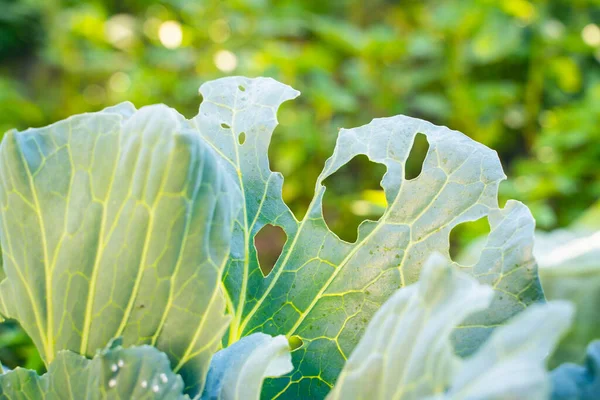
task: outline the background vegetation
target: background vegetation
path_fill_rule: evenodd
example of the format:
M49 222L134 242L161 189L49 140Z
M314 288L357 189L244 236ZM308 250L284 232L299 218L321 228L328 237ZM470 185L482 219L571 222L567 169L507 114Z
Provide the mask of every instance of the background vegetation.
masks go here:
M571 224L600 196L600 0L455 0L435 1L349 0L329 1L305 0L161 1L139 0L0 0L0 132L50 124L73 114L97 110L128 99L138 106L163 102L191 118L196 112L200 101L197 90L202 82L226 75L271 76L300 90L304 95L283 107L270 151L272 169L285 175L284 198L299 218L303 215L313 195L314 183L334 145L338 130L368 123L373 118L403 113L457 129L498 151L509 179L501 185L501 202L513 197L529 205L541 229L549 230ZM343 238L353 242L358 224L366 218L377 219L386 206L378 183L385 168L360 158L328 180L324 211L331 228ZM39 370L43 367L24 334L14 324L0 327L0 359L7 366L25 365ZM487 229L484 221L462 228L451 238L457 249ZM416 142L408 173L417 176L427 142ZM281 240L274 233L259 240L268 260Z

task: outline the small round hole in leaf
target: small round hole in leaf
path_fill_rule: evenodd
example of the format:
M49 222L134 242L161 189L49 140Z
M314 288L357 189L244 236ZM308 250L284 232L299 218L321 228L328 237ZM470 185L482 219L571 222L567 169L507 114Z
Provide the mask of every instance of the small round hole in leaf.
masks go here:
M246 139L246 135L245 132L241 132L238 137L238 141L240 145L242 145L244 144Z
M238 89L243 92L246 90L244 86L240 85L239 84Z
M288 341L290 348L291 351L294 351L300 348L304 344L302 339L299 336L295 335L290 337L289 337Z

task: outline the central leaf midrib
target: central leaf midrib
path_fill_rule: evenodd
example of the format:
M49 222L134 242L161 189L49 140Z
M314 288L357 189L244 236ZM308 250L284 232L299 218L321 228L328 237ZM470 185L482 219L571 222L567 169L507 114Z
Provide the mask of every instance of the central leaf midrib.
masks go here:
M183 254L186 248L190 229L193 211L193 206L202 185L195 182L196 186L190 200L187 201L186 210L185 224L182 242L178 255L176 264L173 273L171 274L170 281L171 281L168 300L155 333L151 340L151 344L155 345L162 331L172 304L175 292L173 281L176 278L183 263ZM203 157L201 157L201 164L198 170L198 176L200 180L204 172L204 165L205 161ZM166 177L170 171L172 159L170 156L168 171L165 175Z
M92 268L92 276L86 302L86 309L83 328L82 338L80 348L80 354L85 355L87 351L87 347L89 339L89 332L91 327L93 304L93 299L95 295L97 280L97 276L99 272L99 264L105 247L104 240L104 233L106 226L107 213L106 212L107 204L111 197L118 165L121 155L122 148L121 147L122 125L120 125L117 137L117 152L114 167L111 176L109 188L106 197L106 201L101 203L102 211L102 217L98 239L98 244L93 267ZM112 226L107 239L108 241L112 235ZM118 219L120 212L115 215ZM121 117L120 122L123 122Z
M175 151L172 148L168 157L166 166L162 172L163 172L158 190L152 204L147 205L149 221L146 233L142 255L138 268L138 271L130 297L119 327L117 331L113 336L116 337L121 336L126 327L138 294L140 288L141 282L145 268L150 243L154 229L156 206L163 191L172 166ZM153 153L155 149L159 145L160 139L150 148L149 154L151 159L148 168L148 175L150 172L153 159ZM142 196L146 196L147 186L149 179L147 175L142 192ZM174 129L173 134L179 130Z
M234 99L234 105L232 109L231 124L231 134L232 144L235 150L236 164L236 170L241 192L244 198L242 206L244 227L244 258L242 284L238 301L238 306L235 312L234 318L230 326L229 343L230 345L241 338L242 330L239 328L242 321L243 310L245 305L247 288L249 273L249 249L250 233L248 229L248 214L246 200L246 194L240 164L239 150L237 145L235 128L237 111L236 107L238 96L237 90Z

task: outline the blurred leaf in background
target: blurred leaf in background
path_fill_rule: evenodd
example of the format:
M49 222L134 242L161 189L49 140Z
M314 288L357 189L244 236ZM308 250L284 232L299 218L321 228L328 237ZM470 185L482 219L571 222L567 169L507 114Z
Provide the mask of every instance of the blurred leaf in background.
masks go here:
M303 216L314 193L315 180L332 149L339 129L367 124L373 118L403 113L457 129L498 151L510 180L501 185L502 197L523 200L532 210L540 228L548 230L569 225L600 197L600 0L462 0L432 1L344 0L333 2L309 0L158 1L142 0L0 0L0 131L46 125L74 114L97 110L128 99L138 106L163 102L189 117L196 114L200 100L197 89L202 82L226 75L271 76L303 92L299 100L285 105L278 116L280 123L269 150L272 168L284 174L284 198L298 217ZM331 228L346 240L353 241L358 224L366 218L377 219L386 207L379 184L385 170L367 160L359 160L329 179L324 211ZM461 247L490 228L480 221L461 227L453 237L453 246ZM13 328L3 325L0 329L1 360L9 359L5 351L21 348L3 334ZM419 156L407 166L408 173L419 173Z
M574 227L570 229L558 229L549 233L537 232L534 253L539 265L539 273L543 289L548 300L569 300L576 306L575 320L567 335L562 339L549 362L550 367L555 367L564 362L572 362L579 363L583 362L588 344L595 340L600 339L600 328L598 324L600 317L600 230L595 231Z

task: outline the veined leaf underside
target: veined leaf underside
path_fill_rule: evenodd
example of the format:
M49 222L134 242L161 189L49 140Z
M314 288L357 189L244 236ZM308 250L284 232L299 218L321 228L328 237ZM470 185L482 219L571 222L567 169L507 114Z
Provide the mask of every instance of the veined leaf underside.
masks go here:
M122 336L126 344L152 344L167 353L175 370L195 383L188 388L192 393L201 390L210 359L228 323L219 281L228 256L232 215L240 207L237 187L229 181L212 149L190 128L188 122L173 110L163 106L150 106L137 111L131 104L125 103L98 113L75 116L45 128L7 132L0 150L0 186L2 246L7 278L1 284L0 298L3 316L17 318L35 343L46 363L50 363L59 350L67 349L90 357L113 337Z

